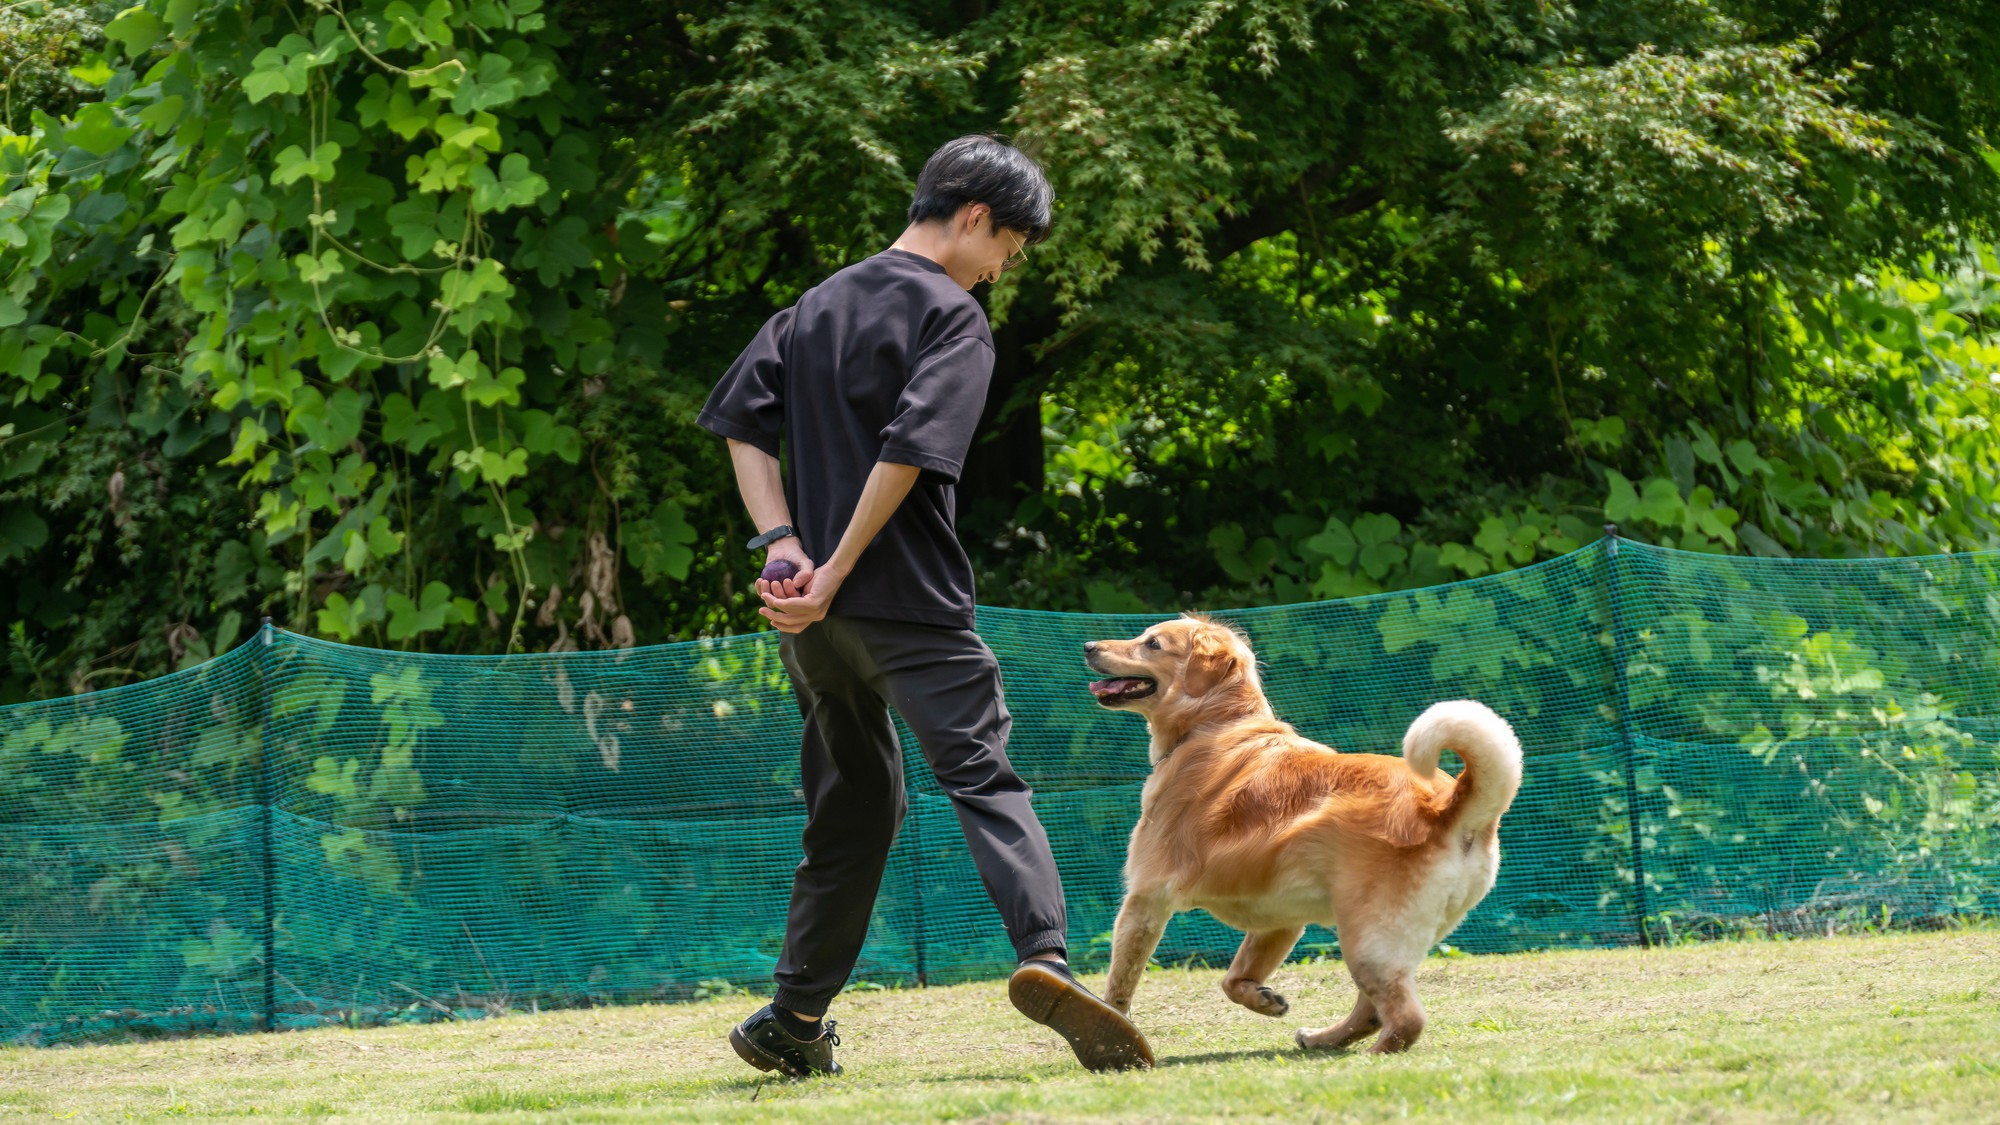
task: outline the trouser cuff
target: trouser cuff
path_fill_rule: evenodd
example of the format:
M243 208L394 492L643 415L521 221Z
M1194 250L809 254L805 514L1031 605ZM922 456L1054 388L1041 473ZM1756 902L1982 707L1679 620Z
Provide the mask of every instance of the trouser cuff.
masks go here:
M796 992L785 988L781 988L776 991L772 1002L775 1006L797 1014L816 1019L824 1018L834 994L811 994Z
M1066 936L1063 931L1054 929L1041 931L1027 935L1015 943L1017 960L1025 961L1035 954L1053 952L1066 957Z

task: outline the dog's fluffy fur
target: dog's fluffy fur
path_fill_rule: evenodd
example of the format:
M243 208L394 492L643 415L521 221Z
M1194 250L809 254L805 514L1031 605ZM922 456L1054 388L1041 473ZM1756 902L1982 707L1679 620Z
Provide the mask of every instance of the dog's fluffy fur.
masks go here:
M1401 1051L1416 1041L1425 1021L1412 981L1421 959L1490 891L1498 868L1497 824L1521 784L1521 749L1509 725L1485 705L1467 700L1435 703L1405 733L1402 759L1376 754L1342 754L1304 738L1274 715L1261 688L1254 654L1240 633L1197 616L1156 625L1135 639L1087 643L1086 662L1106 679L1090 685L1101 705L1138 712L1149 722L1151 767L1126 864L1127 893L1115 925L1107 1000L1126 1012L1167 921L1177 911L1199 907L1247 935L1221 985L1229 998L1263 1015L1284 1016L1290 1005L1265 984L1310 922L1334 927L1360 994L1351 1013L1336 1025L1296 1035L1303 1048L1343 1048L1380 1029L1373 1052ZM1455 750L1467 766L1456 779L1436 769L1441 751Z

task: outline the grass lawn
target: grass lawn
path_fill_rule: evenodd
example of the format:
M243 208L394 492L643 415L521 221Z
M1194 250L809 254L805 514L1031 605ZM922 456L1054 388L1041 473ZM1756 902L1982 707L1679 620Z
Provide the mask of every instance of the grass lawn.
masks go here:
M1430 959L1418 980L1431 1024L1412 1052L1391 1058L1301 1052L1290 1041L1295 1026L1329 1024L1347 1011L1352 987L1337 963L1288 964L1273 983L1293 1001L1288 1018L1260 1018L1221 997L1218 970L1154 970L1139 991L1135 1012L1162 1062L1154 1072L1097 1076L1079 1071L1059 1037L1016 1016L1000 983L850 994L837 1004L846 1077L805 1082L770 1081L741 1064L722 1037L761 1000L746 996L688 1004L560 1012L451 1024L235 1037L113 1046L0 1050L0 1117L182 1119L263 1114L375 1120L738 1121L1283 1119L1288 1121L1467 1120L1761 1121L1798 1119L2000 1121L2000 932L1978 929L1946 933L1716 943L1675 948Z

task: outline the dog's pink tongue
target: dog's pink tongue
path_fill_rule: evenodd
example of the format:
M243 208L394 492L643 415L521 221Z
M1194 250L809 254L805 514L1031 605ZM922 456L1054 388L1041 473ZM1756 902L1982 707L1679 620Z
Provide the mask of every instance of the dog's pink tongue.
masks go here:
M1089 684L1089 688L1095 696L1103 697L1117 694L1136 684L1137 680L1126 678L1118 678L1096 681Z

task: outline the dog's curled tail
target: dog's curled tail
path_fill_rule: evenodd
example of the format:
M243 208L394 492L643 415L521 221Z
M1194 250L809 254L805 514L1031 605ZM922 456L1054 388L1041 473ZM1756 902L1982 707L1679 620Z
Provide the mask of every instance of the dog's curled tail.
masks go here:
M1410 768L1420 777L1428 778L1436 771L1441 751L1450 748L1467 764L1456 784L1445 820L1471 828L1481 828L1497 820L1510 804L1522 783L1522 750L1510 725L1486 705L1469 699L1434 703L1410 725L1403 740L1403 755Z

